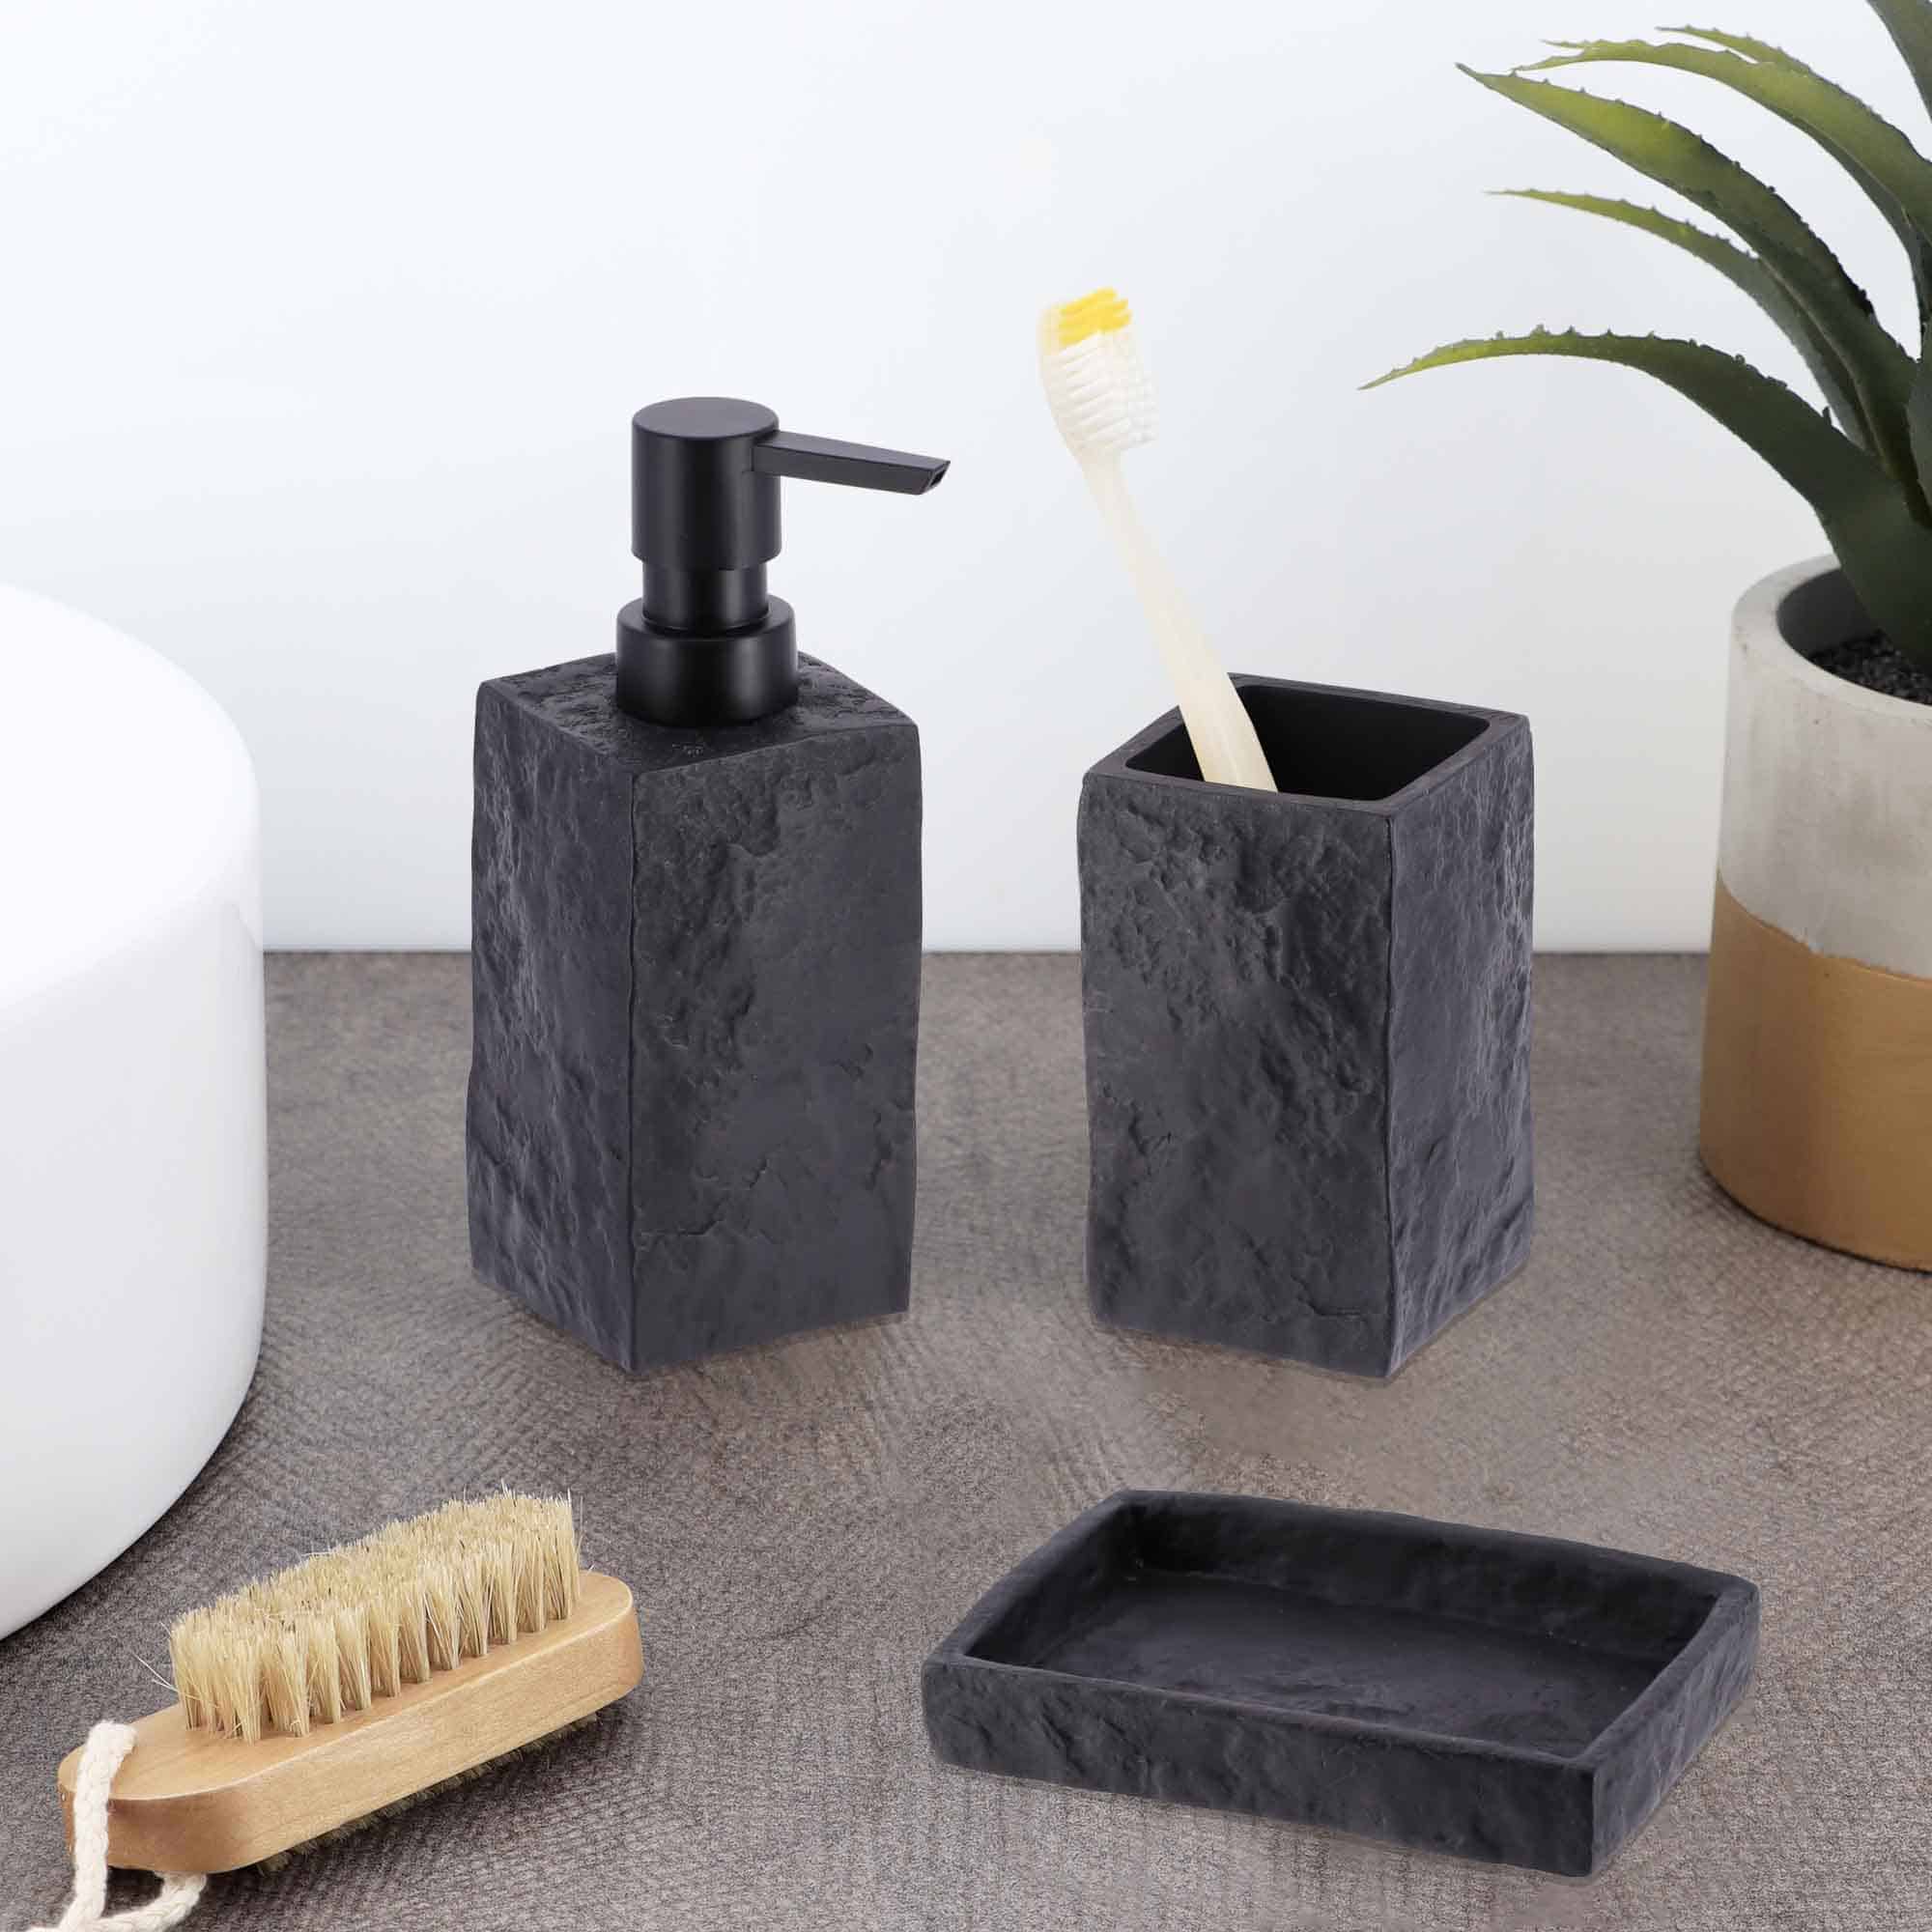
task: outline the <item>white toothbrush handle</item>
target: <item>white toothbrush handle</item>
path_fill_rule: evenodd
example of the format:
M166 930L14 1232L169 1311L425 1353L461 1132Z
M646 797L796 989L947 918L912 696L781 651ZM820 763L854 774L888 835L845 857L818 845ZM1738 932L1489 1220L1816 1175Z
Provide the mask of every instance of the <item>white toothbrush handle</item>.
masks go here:
M1102 460L1081 465L1104 522L1119 546L1153 633L1162 661L1177 693L1180 711L1205 781L1270 791L1278 789L1248 715L1136 511L1118 461Z

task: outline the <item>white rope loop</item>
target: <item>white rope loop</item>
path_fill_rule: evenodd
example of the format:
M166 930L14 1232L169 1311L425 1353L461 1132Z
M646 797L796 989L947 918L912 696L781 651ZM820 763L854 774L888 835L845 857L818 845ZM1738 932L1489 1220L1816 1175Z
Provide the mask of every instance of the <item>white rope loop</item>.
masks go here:
M109 1792L116 1773L136 1743L135 1727L104 1720L94 1725L87 1738L76 1776L73 1802L73 1858L75 1872L72 1897L59 1919L50 1926L31 1928L31 1932L102 1932L102 1928L121 1928L121 1932L166 1932L185 1918L201 1896L208 1880L199 1874L162 1874L160 1891L148 1904L110 1916L105 1915Z

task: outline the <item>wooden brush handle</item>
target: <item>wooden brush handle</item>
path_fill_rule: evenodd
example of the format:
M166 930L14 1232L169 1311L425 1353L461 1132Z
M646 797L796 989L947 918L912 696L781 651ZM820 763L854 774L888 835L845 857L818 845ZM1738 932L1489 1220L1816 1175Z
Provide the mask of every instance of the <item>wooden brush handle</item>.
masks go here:
M219 1872L252 1864L547 1735L626 1694L642 1676L641 1644L631 1590L616 1578L585 1571L573 1613L543 1631L497 1647L303 1736L270 1735L252 1743L189 1728L180 1703L137 1722L137 1743L115 1779L109 1803L109 1864L160 1872ZM81 1752L76 1748L60 1765L57 1783L71 1840L73 1786Z

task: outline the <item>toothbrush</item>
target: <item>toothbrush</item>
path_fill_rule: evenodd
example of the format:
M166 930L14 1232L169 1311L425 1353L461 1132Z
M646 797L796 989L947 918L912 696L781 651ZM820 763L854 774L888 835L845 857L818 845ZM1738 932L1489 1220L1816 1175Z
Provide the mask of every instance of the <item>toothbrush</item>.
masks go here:
M99 1921L153 1929L177 1924L200 1897L206 1875L262 1861L340 1833L578 1722L630 1691L641 1675L640 1634L630 1590L616 1578L581 1569L570 1499L503 1493L476 1502L455 1502L318 1555L176 1619L169 1641L178 1703L132 1725L100 1722L60 1767L57 1781L75 1855L75 1902L60 1925L96 1924L107 1864L163 1873L162 1893L132 1916Z
M1072 302L1050 306L1040 318L1038 345L1042 382L1056 425L1084 473L1104 522L1122 552L1171 681L1204 781L1268 791L1278 789L1247 712L1136 511L1119 462L1122 452L1153 439L1154 413L1151 383L1134 339L1128 303L1113 290L1104 288Z

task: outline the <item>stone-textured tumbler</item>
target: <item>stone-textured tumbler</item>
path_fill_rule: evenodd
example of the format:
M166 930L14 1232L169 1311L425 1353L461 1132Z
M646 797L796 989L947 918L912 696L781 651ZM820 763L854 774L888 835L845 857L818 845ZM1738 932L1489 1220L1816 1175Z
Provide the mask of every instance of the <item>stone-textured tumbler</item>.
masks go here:
M1203 782L1177 713L1160 719L1085 775L1078 836L1091 1167L1087 1274L1095 1316L1122 1326L1247 1349L1347 1373L1387 1377L1447 1322L1522 1264L1530 1237L1533 1197L1529 1080L1533 763L1528 721L1513 714L1251 676L1235 678L1282 791L1271 793Z

